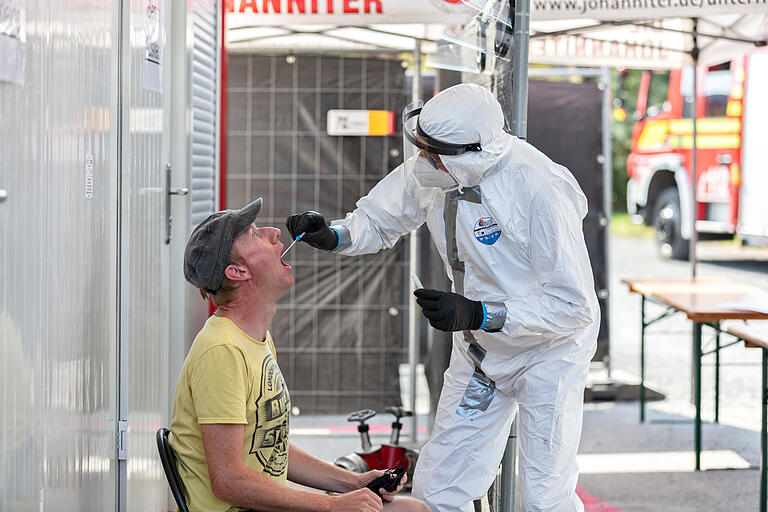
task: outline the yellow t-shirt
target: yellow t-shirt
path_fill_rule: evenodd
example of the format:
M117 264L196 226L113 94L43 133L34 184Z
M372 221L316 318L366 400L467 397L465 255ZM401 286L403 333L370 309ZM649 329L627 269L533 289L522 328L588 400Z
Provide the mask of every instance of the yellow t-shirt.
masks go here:
M220 512L246 510L217 498L213 495L201 437L200 424L244 424L243 460L248 467L282 483L286 481L287 471L290 398L282 375L275 359L274 344L268 331L264 342L248 337L229 319L211 316L197 336L184 363L175 392L170 441L178 460L178 469L185 487L187 501L190 511Z

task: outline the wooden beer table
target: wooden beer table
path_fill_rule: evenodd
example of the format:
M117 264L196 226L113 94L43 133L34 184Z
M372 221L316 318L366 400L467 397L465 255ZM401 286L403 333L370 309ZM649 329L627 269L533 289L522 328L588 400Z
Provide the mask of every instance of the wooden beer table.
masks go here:
M747 347L762 348L762 383L761 404L762 408L760 476L760 512L767 512L768 465L768 340L761 339L748 332L730 328L722 329L720 323L724 320L768 320L768 294L762 289L722 278L710 277L685 280L631 279L621 280L629 287L629 291L641 295L641 318L640 421L645 422L645 331L648 326L677 312L683 312L692 323L693 373L693 398L696 411L694 424L695 470L700 471L702 436L701 401L701 373L703 355L715 354L715 422L719 422L719 392L720 350L743 341ZM702 328L705 324L715 330L715 350L702 354ZM666 311L653 319L646 320L645 307L647 300L667 307ZM726 333L736 338L733 342L721 346L720 333Z

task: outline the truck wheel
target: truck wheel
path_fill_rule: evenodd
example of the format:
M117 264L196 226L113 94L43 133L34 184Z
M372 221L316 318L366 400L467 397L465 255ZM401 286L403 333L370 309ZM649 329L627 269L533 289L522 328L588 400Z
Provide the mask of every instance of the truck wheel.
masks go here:
M653 220L658 244L661 255L665 258L680 259L688 259L689 253L689 242L681 237L681 223L682 219L678 192L675 187L668 187L661 192L655 204Z

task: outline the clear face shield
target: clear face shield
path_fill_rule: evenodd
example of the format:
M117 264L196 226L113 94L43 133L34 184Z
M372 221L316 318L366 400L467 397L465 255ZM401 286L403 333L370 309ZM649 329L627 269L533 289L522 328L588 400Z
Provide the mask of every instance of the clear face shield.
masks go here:
M459 186L459 182L444 164L440 155L449 156L460 155L468 151L481 151L480 143L462 144L457 144L442 142L431 137L422 130L418 121L423 105L423 101L417 101L406 106L403 112L403 148L404 163L406 176L411 175L421 187L438 187L444 189L449 189Z

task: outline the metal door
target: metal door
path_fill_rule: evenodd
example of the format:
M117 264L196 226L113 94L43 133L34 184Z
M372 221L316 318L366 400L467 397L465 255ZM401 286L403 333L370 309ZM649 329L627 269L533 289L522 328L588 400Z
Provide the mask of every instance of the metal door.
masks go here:
M123 0L121 11L121 29L120 149L119 298L119 416L125 431L121 437L126 441L119 447L118 511L166 510L167 487L155 444L155 432L160 426L168 425L168 257L166 208L169 198L167 164L170 160L170 53L168 49L171 3L158 0Z
M187 3L174 5L172 46L173 62L172 90L174 97L172 115L172 156L174 185L189 188L189 196L183 201L173 199L172 206L173 219L170 246L170 317L169 396L173 397L177 378L192 341L210 314L208 303L202 300L198 291L185 281L182 270L183 257L186 241L194 228L211 213L218 209L218 196L220 108L220 64L222 29L221 4L216 0L197 0Z

